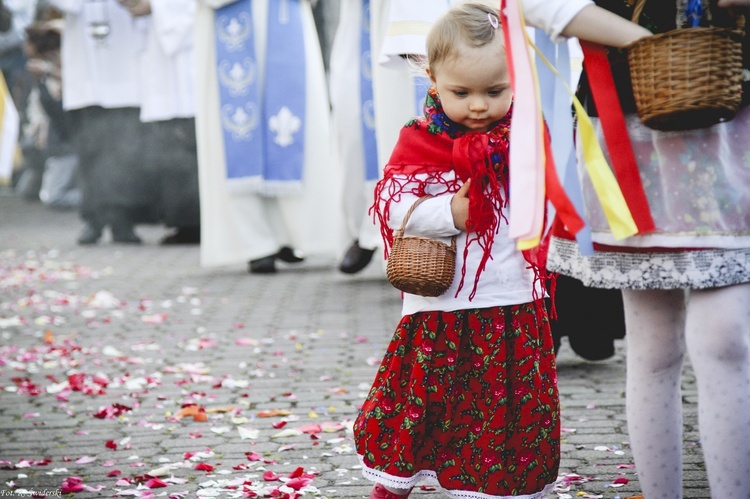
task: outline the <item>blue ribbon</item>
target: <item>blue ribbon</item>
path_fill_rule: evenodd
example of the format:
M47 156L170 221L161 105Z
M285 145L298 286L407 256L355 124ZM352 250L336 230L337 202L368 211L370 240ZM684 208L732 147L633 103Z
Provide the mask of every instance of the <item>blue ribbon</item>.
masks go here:
M259 82L260 70L257 59L252 12L252 0L240 0L216 10L216 48L221 120L227 169L227 178L230 186L241 186L268 195L273 195L300 190L304 160L304 132L306 101L305 78L306 72L304 40L300 0L273 0L269 2L267 49L264 83Z
M537 57L536 64L539 79L542 110L549 128L551 139L551 144L556 170L566 194L580 216L584 218L584 204L573 143L572 98L565 85L571 85L569 48L567 42L555 44L549 36L539 30L535 30L535 44L546 59L554 65L560 76L559 80L547 65ZM585 255L594 254L590 224L586 224L575 236L581 253Z
M413 86L415 102L415 116L424 116L424 109L427 92L431 86L431 80L425 76L413 75Z
M699 27L703 13L703 6L701 0L689 0L686 9L686 16L691 28L692 27Z
M379 177L380 167L377 150L376 129L373 91L372 70L371 33L370 29L371 19L370 0L362 0L361 10L360 49L360 94L362 125L362 133L365 167L365 181L376 181Z

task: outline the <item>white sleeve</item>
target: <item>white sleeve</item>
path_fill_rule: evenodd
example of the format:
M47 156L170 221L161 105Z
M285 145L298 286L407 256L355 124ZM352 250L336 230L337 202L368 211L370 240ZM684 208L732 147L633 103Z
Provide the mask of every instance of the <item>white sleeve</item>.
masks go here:
M449 7L448 0L394 0L389 3L385 2L388 7L387 17L384 28L384 35L378 62L382 64L387 63L391 57L395 59L402 54L426 55L425 43L427 34L432 25Z
M156 33L161 46L167 56L171 56L180 50L192 47L197 4L196 0L159 0L152 3L152 16Z
M564 29L581 10L586 7L594 4L593 0L520 0L526 22L530 25L540 29L546 33L556 42L562 41L561 33Z
M415 209L409 219L405 231L406 235L426 237L450 237L463 232L455 227L451 207L452 193L435 194L433 198L426 200ZM392 203L387 224L393 230L400 228L404 218L409 209L419 198L411 192L418 185L407 182L407 177L398 176L393 177L401 187L400 198L398 202ZM443 186L428 186L426 190L428 194L433 190L445 191ZM428 179L429 175L417 175L417 179Z

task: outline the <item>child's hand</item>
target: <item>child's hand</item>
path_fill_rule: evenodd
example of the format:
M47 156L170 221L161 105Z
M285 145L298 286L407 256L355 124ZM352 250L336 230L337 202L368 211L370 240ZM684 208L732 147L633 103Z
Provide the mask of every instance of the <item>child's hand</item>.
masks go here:
M467 229L466 223L468 219L469 205L468 193L471 181L471 179L468 179L453 196L451 200L451 210L455 228L466 231Z

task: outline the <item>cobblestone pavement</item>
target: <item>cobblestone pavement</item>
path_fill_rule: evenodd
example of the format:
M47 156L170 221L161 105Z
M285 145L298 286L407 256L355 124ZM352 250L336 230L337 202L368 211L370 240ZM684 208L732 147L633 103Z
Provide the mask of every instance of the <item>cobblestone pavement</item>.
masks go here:
M167 232L157 225L137 228L146 243L140 246L114 245L106 239L99 245L84 248L74 243L81 226L76 213L54 211L4 192L0 201L0 496L34 494L38 497L71 494L76 498L124 497L242 497L241 491L285 497L282 493L300 488L305 497L366 498L371 485L361 477L349 429L400 314L399 294L382 279L380 267L372 264L361 275L344 276L335 269L335 261L310 261L270 276L249 275L244 266L205 270L198 265L198 246L162 247L157 242ZM624 363L622 343L614 359L593 363L578 359L564 343L558 361L563 423L562 466L558 491L549 497L627 498L639 492L624 422ZM685 498L709 498L697 435L694 382L688 366L685 373ZM443 497L438 490L423 488L414 492L417 497Z

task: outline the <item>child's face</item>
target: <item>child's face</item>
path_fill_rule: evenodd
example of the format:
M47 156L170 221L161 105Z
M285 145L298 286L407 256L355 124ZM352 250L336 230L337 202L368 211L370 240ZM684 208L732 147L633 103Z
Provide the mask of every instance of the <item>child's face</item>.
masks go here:
M428 72L441 100L444 112L453 121L464 126L470 131L485 132L508 112L512 99L512 93L508 68L505 53L500 42L501 37L497 37L496 41L479 48L463 46L457 48L457 56L442 62L436 67L430 68Z

